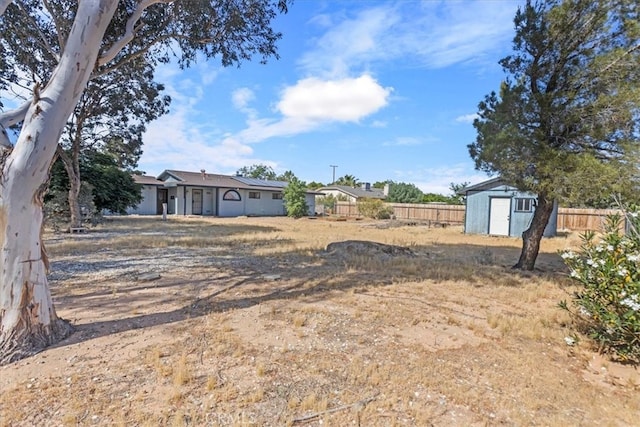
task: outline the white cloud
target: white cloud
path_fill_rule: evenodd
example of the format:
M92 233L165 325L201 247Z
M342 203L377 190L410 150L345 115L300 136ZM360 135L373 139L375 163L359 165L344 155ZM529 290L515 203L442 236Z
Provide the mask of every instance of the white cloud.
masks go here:
M490 179L486 174L474 170L469 168L468 164L457 164L448 166L433 168L428 168L415 171L395 171L397 181L413 183L425 193L433 193L446 195L450 195L451 191L449 188L451 183L457 184L467 182L474 184Z
M388 123L388 122L380 120L375 120L371 123L371 127L378 128L383 128L387 127Z
M316 78L309 78L298 81L296 85L286 88L283 92L281 99L276 108L286 117L305 120L316 121L356 122L364 117L377 111L386 105L392 89L383 87L370 76L365 74L357 78L347 78L336 80L323 80Z
M249 103L255 99L255 95L251 89L245 87L234 90L232 94L232 102L235 108L241 110L245 109Z
M481 62L486 54L509 42L513 35L512 20L519 2L509 1L430 1L421 3L411 2L391 4L361 10L353 16L332 25L325 34L316 40L315 47L302 57L299 64L308 74L317 75L341 76L367 69L374 62L397 60L417 63L428 68L442 68L456 63L471 62ZM320 22L326 22L328 18L324 17Z
M198 124L194 116L198 114L197 105L200 100L198 93L190 92L195 96L188 96L176 90L173 85L168 85L168 89L172 94L173 100L170 113L149 124L144 136L144 153L140 161L139 168L153 175L157 175L165 169L196 170L204 169L212 173L232 173L239 168L249 164L262 163L276 166L273 162L253 157L253 148L233 135L225 134L210 123ZM178 83L180 87L189 87L193 82L183 82ZM250 99L244 91L246 102ZM240 105L242 105L241 96L239 96ZM179 94L174 98L173 93Z
M362 119L378 111L388 104L388 99L393 89L383 87L369 75L363 75L357 78L348 78L333 80L323 80L316 78L309 78L298 81L295 85L285 88L282 92L280 100L276 105L276 110L283 115L278 118L259 118L250 114L247 121L248 127L235 135L237 139L246 143L256 143L270 138L291 136L312 131L331 123L358 122Z
M479 118L479 115L476 113L471 113L473 114L468 114L456 117L454 121L461 123L473 123L476 118Z
M413 146L420 145L424 142L420 139L415 137L398 137L394 139L394 140L383 143L384 146Z

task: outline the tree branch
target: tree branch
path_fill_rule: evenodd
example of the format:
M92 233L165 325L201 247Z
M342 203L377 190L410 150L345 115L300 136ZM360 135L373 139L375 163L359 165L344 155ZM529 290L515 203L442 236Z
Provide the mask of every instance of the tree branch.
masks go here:
M0 114L0 123L3 127L7 127L15 125L23 120L30 105L32 101L28 100L21 105L19 107Z
M117 41L100 57L98 59L97 63L99 66L104 65L114 59L117 55L135 36L136 30L135 26L144 11L149 7L155 4L162 3L167 4L172 3L176 0L142 0L127 21L124 35Z
M45 8L48 12L54 24L58 38L59 48L61 52L64 50L65 43L65 39L62 30L63 26L61 25L60 21L54 12L48 0L43 0L43 4Z
M56 63L59 62L60 58L59 54L52 47L41 30L40 25L25 11L23 7L19 6L18 7L21 12L30 23L38 35L42 46L46 52L47 52L55 59ZM58 28L55 29L58 31Z
M357 407L362 408L372 401L376 400L378 393L374 394L376 395L361 400L352 404L348 404L339 406L334 408L323 411L318 412L305 416L292 419L292 424L306 423L309 422L314 421L318 418L324 415Z
M108 66L92 74L92 79L106 75L118 68L124 64L145 54L146 53L159 42L172 38L175 35L171 34L170 34L156 38L153 42L148 43L146 46L135 52L131 54L125 56L115 63Z
M605 73L619 62L625 57L629 55L635 51L636 50L640 49L640 41L639 43L633 46L626 51L619 57L606 66L601 70L599 74L601 74Z
M2 16L6 9L13 1L14 0L0 0L0 16Z
M0 146L8 148L12 146L7 133L6 128L14 125L22 121L27 113L28 109L31 104L31 99L15 109L11 110L4 113L0 114Z

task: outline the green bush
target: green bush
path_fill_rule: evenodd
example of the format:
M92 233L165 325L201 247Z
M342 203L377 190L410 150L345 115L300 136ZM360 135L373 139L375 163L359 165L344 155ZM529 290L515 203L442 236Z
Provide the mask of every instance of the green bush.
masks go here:
M357 202L358 211L362 215L369 218L378 219L390 219L393 213L393 209L387 206L382 200L378 199L366 198L367 199L362 199Z
M283 195L286 212L288 217L299 218L308 215L308 206L306 202L306 190L304 182L293 176L283 191Z
M604 235L597 241L593 232L587 232L582 237L582 244L579 252L565 251L560 254L571 271L570 276L580 284L580 290L574 294L573 301L574 311L564 301L560 303L561 307L568 310L575 316L582 331L586 333L598 344L601 351L613 353L622 360L636 363L640 361L640 220L637 210L626 214L627 222L626 233L621 232L622 215L612 215L607 219Z

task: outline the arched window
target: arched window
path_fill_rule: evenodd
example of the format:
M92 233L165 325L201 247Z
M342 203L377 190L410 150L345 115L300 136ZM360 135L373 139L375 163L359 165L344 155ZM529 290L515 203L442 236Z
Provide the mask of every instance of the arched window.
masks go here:
M229 190L225 192L223 196L223 200L228 201L241 201L241 197L239 193L235 190Z

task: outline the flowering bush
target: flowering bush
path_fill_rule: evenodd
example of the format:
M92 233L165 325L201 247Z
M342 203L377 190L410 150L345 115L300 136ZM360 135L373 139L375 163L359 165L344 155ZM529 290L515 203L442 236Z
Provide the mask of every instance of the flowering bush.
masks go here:
M571 310L564 301L559 305L573 313L586 333L599 344L601 351L611 351L623 360L638 363L640 358L640 219L637 210L627 214L626 233L621 232L622 215L613 215L608 217L605 227L605 232L600 240L596 240L593 232L585 233L582 237L582 244L579 252L565 251L560 254L571 271L570 276L581 285L581 289L575 293L573 302L577 310Z

